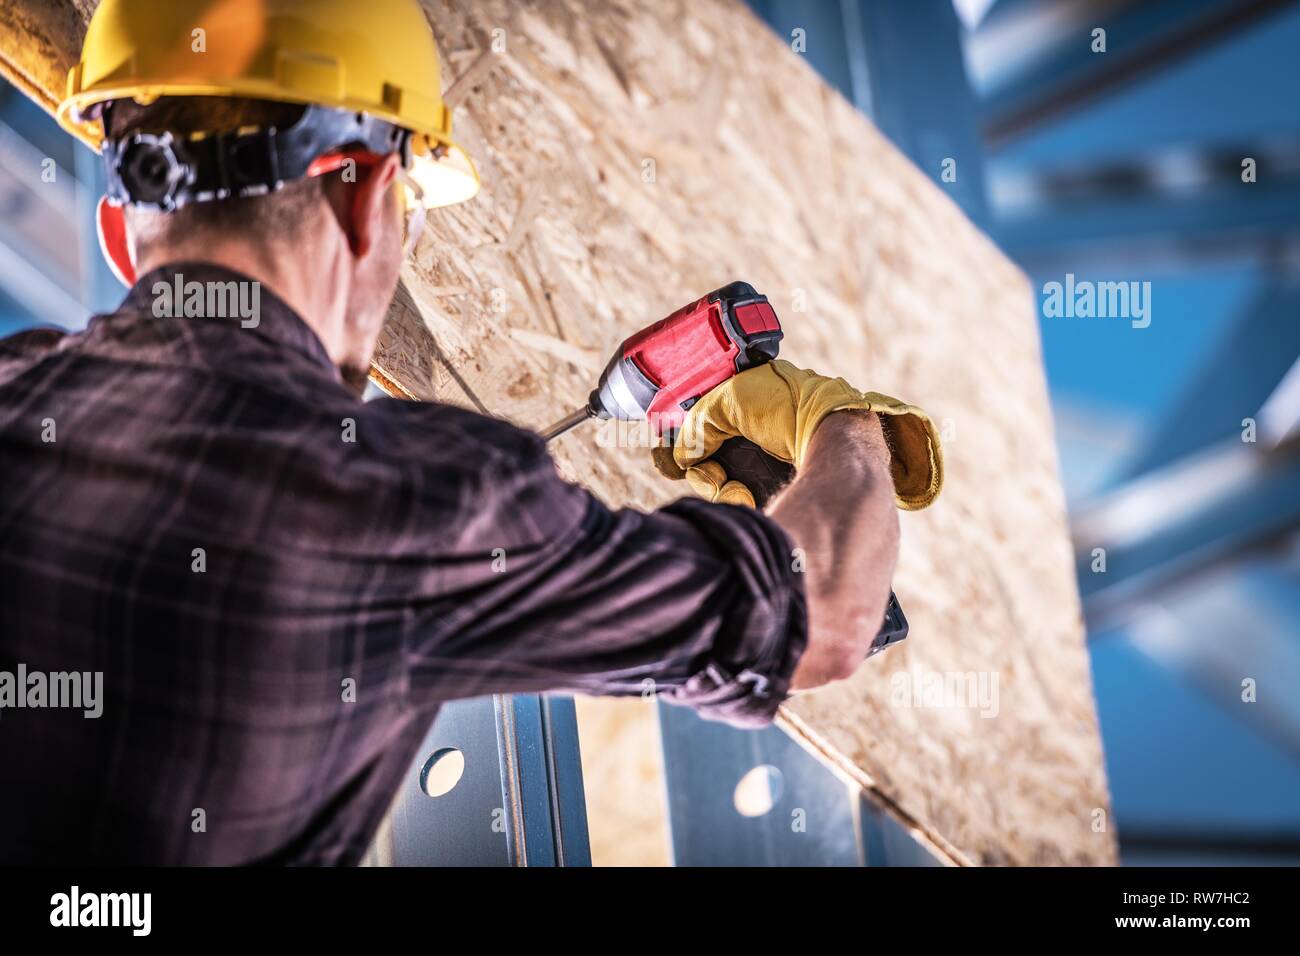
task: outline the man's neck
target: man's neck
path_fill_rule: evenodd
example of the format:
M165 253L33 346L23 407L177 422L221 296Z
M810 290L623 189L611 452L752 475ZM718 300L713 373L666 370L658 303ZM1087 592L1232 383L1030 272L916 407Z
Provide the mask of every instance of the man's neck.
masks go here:
M347 270L339 267L340 263L320 261L319 249L293 258L287 262L251 245L218 241L213 243L172 245L159 253L142 255L137 267L137 275L144 275L156 269L182 262L202 262L232 270L259 282L290 307L317 336L336 365L344 364L345 315L348 301ZM318 264L311 268L303 267L309 259Z

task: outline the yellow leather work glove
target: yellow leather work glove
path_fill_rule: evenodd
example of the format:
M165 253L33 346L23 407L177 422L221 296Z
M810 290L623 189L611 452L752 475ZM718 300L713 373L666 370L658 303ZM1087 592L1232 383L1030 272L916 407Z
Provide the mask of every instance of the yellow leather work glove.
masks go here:
M742 435L775 457L800 468L817 427L829 413L850 408L878 412L891 457L890 467L898 508L915 511L927 507L939 494L943 481L942 454L937 432L925 411L880 393L857 391L841 378L830 379L780 359L742 372L703 396L689 411L673 447L653 449L655 467L669 479L686 479L698 493L710 500L754 506L753 496L743 483L729 478L720 464L708 458L728 439Z

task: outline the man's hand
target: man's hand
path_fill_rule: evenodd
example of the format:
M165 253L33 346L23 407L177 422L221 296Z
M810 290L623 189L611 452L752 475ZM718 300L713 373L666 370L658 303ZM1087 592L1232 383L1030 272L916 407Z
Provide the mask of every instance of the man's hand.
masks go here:
M692 407L671 449L655 449L655 465L667 478L686 478L697 492L712 501L753 505L752 495L710 458L726 440L742 435L772 456L802 469L816 431L824 419L833 412L854 409L881 413L884 438L891 455L889 465L898 508L916 511L929 505L940 492L943 478L942 456L936 430L923 410L881 393L858 391L841 378L828 378L779 359L739 374L706 394Z
M937 496L942 484L942 456L935 428L922 410L881 394L859 392L842 379L831 379L778 360L739 374L702 398L690 411L672 448L656 449L655 466L668 477L688 479L697 492L716 502L754 505L749 489L710 458L728 438L743 437L796 468L796 477L774 500L767 513L784 527L802 553L809 617L809 641L794 674L794 690L807 689L850 676L863 661L884 619L898 550L899 532L896 508L923 509Z

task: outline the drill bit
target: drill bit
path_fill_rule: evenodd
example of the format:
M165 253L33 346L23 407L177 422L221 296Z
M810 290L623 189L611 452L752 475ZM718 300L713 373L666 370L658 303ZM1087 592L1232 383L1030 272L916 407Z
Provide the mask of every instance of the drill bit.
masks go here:
M562 434L579 424L594 416L589 406L584 405L540 432L545 441L549 441Z

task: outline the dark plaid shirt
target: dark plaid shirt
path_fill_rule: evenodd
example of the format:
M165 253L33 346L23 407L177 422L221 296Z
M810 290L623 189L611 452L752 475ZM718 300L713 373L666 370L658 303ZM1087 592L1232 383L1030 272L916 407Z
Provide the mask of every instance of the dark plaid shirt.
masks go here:
M353 863L362 856L441 701L496 692L656 693L736 723L764 723L782 698L805 639L804 601L788 538L771 520L747 510L686 500L653 514L608 510L583 489L560 480L540 438L504 422L442 404L355 399L309 326L263 287L257 328L234 319L154 317L155 282L239 280L235 274L196 263L144 277L115 314L96 317L82 335L30 330L0 342L0 672L103 672L103 716L88 720L79 709L0 709L0 862Z

